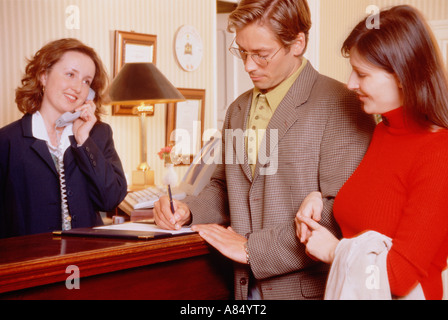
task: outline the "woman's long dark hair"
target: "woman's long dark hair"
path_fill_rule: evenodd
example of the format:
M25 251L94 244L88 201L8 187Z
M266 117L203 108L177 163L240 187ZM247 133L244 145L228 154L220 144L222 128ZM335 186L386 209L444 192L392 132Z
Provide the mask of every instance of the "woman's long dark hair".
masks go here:
M361 21L355 28L343 44L342 53L345 57L350 57L350 52L353 48L368 62L390 73L395 74L401 85L403 90L405 114L413 118L425 128L430 129L437 127L448 128L448 77L439 46L429 26L420 12L411 6L404 5L394 7L381 12L379 16L380 24L379 29L369 28L368 19Z

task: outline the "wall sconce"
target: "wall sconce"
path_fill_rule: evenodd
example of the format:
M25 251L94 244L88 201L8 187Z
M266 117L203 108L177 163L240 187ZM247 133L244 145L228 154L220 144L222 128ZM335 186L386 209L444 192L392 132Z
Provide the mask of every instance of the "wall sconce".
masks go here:
M140 164L132 174L132 184L136 186L154 185L154 172L151 171L147 161L147 145L146 116L154 114L154 104L184 101L184 97L152 63L126 63L114 79L110 87L109 92L112 104L128 105L137 106L132 110L141 117L139 123L140 131Z

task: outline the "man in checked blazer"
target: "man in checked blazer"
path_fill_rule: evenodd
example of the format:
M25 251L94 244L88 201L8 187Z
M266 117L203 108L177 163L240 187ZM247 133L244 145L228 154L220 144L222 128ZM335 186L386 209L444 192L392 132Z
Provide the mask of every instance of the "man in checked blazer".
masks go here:
M236 37L230 51L244 61L245 67L254 84L254 88L240 96L228 109L222 134L223 164L219 164L210 182L198 196L175 203L175 214L171 212L168 199L163 197L155 206L155 220L160 227L174 229L190 224L209 243L234 262L234 287L235 299L322 299L329 266L312 260L296 237L294 218L306 196L316 189L323 193L324 209L320 223L339 236L339 230L332 216L333 201L338 191L357 167L366 152L375 124L372 118L364 114L357 98L339 82L319 74L303 56L308 40L308 33L311 26L310 13L306 0L242 0L229 19L229 30L236 31Z

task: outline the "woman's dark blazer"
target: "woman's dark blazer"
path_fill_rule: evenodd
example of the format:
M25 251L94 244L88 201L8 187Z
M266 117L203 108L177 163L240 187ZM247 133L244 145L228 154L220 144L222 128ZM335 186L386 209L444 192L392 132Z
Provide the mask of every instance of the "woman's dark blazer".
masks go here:
M61 229L61 199L59 175L45 141L34 138L32 134L32 115L26 114L23 118L0 129L0 238L48 232ZM125 198L127 186L121 162L114 146L112 130L108 124L98 122L91 131L90 136L82 146L78 147L74 137L70 136L71 145L64 154L67 198L73 228L82 227L90 227L103 224L98 211L111 211Z

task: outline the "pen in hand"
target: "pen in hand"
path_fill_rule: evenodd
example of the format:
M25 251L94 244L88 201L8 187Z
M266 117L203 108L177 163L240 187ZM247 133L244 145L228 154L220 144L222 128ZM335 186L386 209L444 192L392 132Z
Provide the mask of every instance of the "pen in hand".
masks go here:
M168 192L170 204L171 211L174 215L175 212L173 198L171 189L171 185L175 185L177 182L177 175L175 171L174 172L174 168L173 164L167 164L166 167L166 172L163 178L163 181L165 185L167 185Z
M174 214L175 211L174 206L172 194L170 185L168 183L168 191L170 204L171 212Z

